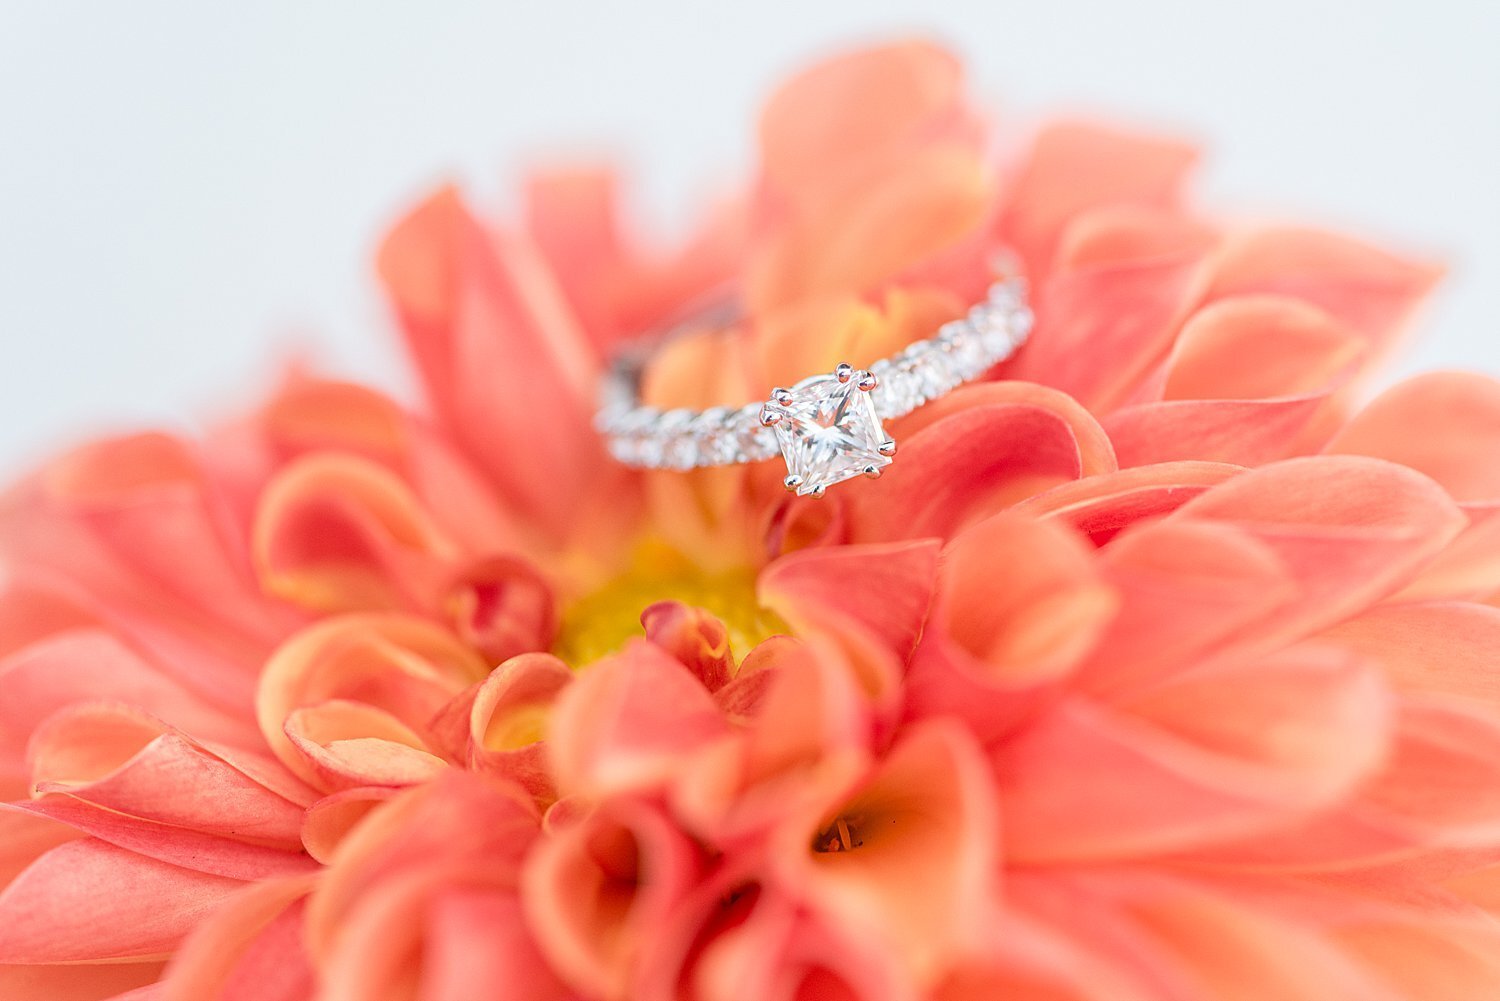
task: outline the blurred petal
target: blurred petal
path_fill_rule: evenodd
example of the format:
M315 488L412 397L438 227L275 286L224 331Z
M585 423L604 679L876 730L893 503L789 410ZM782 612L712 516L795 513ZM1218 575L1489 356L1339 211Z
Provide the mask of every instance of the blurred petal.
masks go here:
M705 610L691 607L678 602L659 602L646 608L642 614L642 624L646 631L647 639L673 656L698 677L709 691L716 692L728 682L733 672L735 664L727 630L721 621Z
M821 635L837 643L852 663L870 697L886 702L922 630L936 582L939 546L933 539L914 542L801 550L778 559L762 572L758 587L761 603L777 612L802 635Z
M547 654L526 654L506 662L492 672L475 695L469 719L468 748L470 767L514 781L539 799L549 801L557 796L548 766L544 737L552 708L561 692L572 682L574 675L560 660Z
M600 810L542 842L527 863L523 878L523 900L528 921L543 952L562 977L578 991L592 997L627 998L628 984L636 951L700 876L696 849L667 819L651 809L625 803Z
M266 590L315 612L435 607L445 568L441 561L456 559L457 551L439 532L408 487L390 472L369 461L330 453L310 455L284 468L264 491L256 516L254 542L256 565Z
M6 696L0 700L0 743L22 742L44 718L76 702L105 700L133 707L200 737L247 746L260 742L248 722L196 697L113 636L97 629L79 629L58 634L0 661L0 683Z
M300 941L302 899L314 885L312 878L295 877L262 882L243 889L194 929L174 955L163 984L161 1001L194 1001L211 997L219 1001L299 1001L312 995L315 984L314 974Z
M1089 652L1115 613L1118 597L1099 577L1089 547L1066 527L1002 512L963 533L945 548L940 586L931 617L906 679L906 714L913 717L953 715L966 720L983 741L993 739L1011 728L1044 687L1060 682ZM1003 561L1007 571L997 576L995 567Z
M658 787L672 776L690 754L726 733L727 723L705 688L687 669L652 644L635 640L621 653L593 665L560 695L552 712L546 734L553 773L560 793L597 796Z
M1364 356L1368 362L1379 357L1421 299L1426 296L1441 275L1440 269L1402 259L1345 237L1314 230L1289 228L1268 228L1250 232L1230 242L1217 263L1207 299L1214 300L1237 295L1268 293L1305 300L1361 335L1370 347Z
M324 779L287 731L287 721L296 710L337 700L368 705L376 717L392 720L404 732L420 733L454 696L486 676L485 662L448 632L420 618L391 614L337 616L302 631L282 646L265 666L257 696L257 715L264 738L281 761L305 780L319 785ZM394 733L389 722L381 730L387 735Z
M1081 476L1082 468L1078 441L1069 423L1054 411L1029 404L980 404L957 411L925 427L900 444L901 452L897 461L885 471L877 488L862 496L855 515L855 537L866 540L897 538L949 537L988 514Z
M1353 331L1303 299L1271 294L1247 294L1218 299L1195 312L1185 324L1171 354L1162 396L1167 400L1265 400L1309 395L1325 389L1365 353L1367 346ZM1252 353L1256 361L1252 366L1243 362Z
M1042 129L1006 198L1007 208L1000 220L1002 235L1022 254L1028 275L1043 276L1049 270L1057 244L1069 222L1089 210L1114 205L1168 207L1174 205L1197 154L1193 147L1179 141L1121 132L1083 123L1057 123Z
M511 557L494 557L466 566L447 590L446 610L459 636L495 665L519 654L550 649L556 639L558 624L556 601L549 585L537 569L522 560Z
M1414 577L1462 528L1464 516L1435 483L1403 467L1377 460L1348 457L1320 457L1285 461L1248 472L1192 500L1172 514L1173 520L1232 525L1267 546L1286 568L1299 590L1299 598L1262 625L1255 640L1262 645L1329 625L1391 593Z
M913 727L863 786L824 816L820 829L789 829L777 857L789 890L805 898L812 909L828 914L839 927L882 929L918 981L929 980L959 953L971 947L991 917L997 872L998 822L993 787L976 743L961 727L940 721Z
M973 127L967 117L961 64L949 51L927 41L904 41L862 49L827 59L784 82L765 104L759 127L762 165L769 183L794 195L843 181L869 163L894 160L908 153L915 140L929 140L944 130L954 130L957 138Z
M1039 517L1052 517L1066 521L1099 545L1109 542L1117 533L1135 523L1170 513L1197 496L1241 473L1242 467L1222 463L1200 462L1176 462L1129 469L1066 483L1020 502L1013 508L1017 512Z
M1381 605L1330 629L1324 636L1379 662L1398 690L1420 694L1452 696L1492 710L1500 710L1500 674L1494 670L1495 651L1500 649L1500 610L1489 606L1456 602Z
M1126 402L1154 368L1166 359L1181 325L1202 287L1210 247L1206 234L1195 228L1181 228L1165 217L1159 225L1172 227L1172 246L1165 248L1156 239L1140 250L1128 243L1113 249L1122 256L1073 268L1061 268L1037 291L1036 326L1022 351L1002 369L1007 377L1042 383L1063 390L1100 415Z
M88 837L61 845L43 855L0 893L0 963L52 963L166 956L192 927L244 883L158 862Z
M995 750L995 762L1006 813L1006 857L1028 863L1115 859L1187 849L1289 821L1344 794L1378 765L1385 748L1389 701L1377 672L1363 661L1338 651L1303 648L1265 659L1196 674L1165 687L1120 714L1078 699L1061 704Z
M1259 622L1295 600L1299 591L1273 550L1247 533L1227 524L1144 522L1119 535L1103 552L1102 577L1118 596L1119 608L1099 637L1089 657L1079 667L1076 683L1080 689L1109 698L1153 685L1222 654L1248 625Z
M49 965L0 965L0 997L42 1001L138 1001L151 1001L153 985L161 975L163 966L159 961ZM135 994L142 988L148 993Z
M444 189L413 211L392 230L379 251L378 266L431 402L452 435L468 450L519 512L558 532L567 526L599 456L600 442L589 422L590 397L599 363L535 247L518 237L485 232L452 189ZM525 433L497 433L505 428L525 429Z

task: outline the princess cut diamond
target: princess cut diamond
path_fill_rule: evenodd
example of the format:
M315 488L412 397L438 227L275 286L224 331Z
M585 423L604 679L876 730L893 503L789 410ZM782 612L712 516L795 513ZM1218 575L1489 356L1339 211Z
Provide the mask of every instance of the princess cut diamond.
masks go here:
M877 380L868 373L859 373L841 365L834 375L809 377L788 390L777 390L763 409L762 421L772 427L788 471L786 486L800 495L821 496L827 487L861 474L875 476L890 463L895 444L885 434L870 394Z

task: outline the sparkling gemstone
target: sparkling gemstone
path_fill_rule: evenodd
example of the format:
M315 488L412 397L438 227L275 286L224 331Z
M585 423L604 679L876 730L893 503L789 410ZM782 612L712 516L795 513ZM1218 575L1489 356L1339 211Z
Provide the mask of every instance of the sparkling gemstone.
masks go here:
M882 360L871 366L871 372L877 376L879 382L872 394L878 414L886 419L903 416L922 404L918 380L912 372L889 361Z
M777 454L778 444L774 434L760 423L761 404L750 404L735 412L728 422L737 452L741 457L738 461L757 461L770 458Z
M892 460L878 451L887 439L869 392L857 389L858 378L842 383L834 376L819 376L802 381L790 390L790 398L767 405L781 417L773 428L790 476L799 478L795 488L799 495L820 494L826 487L888 465Z

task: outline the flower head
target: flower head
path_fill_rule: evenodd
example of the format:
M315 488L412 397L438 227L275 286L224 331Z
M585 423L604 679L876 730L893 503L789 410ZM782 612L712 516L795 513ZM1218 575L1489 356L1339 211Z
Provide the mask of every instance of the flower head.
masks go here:
M381 245L377 263L425 395L410 409L369 388L293 373L262 407L195 440L146 433L85 445L16 484L0 502L0 786L0 995L102 999L155 983L161 998L388 999L934 999L1481 998L1500 991L1493 871L1500 860L1500 715L1490 664L1500 644L1500 383L1465 373L1421 376L1360 405L1362 384L1437 278L1434 269L1330 233L1202 219L1184 200L1195 151L1180 142L1077 123L1048 124L1001 162L953 57L929 43L899 43L835 58L788 81L765 106L755 179L677 248L645 249L621 227L607 170L553 171L528 184L523 218L492 225L447 188L412 209ZM635 333L687 318L695 325L651 363L644 391L661 406L735 405L842 360L861 366L928 335L982 293L997 254L1018 262L1031 284L1037 325L1025 349L986 378L894 422L902 452L878 482L850 482L823 500L788 496L766 466L636 474L610 462L590 422L593 386L609 354Z

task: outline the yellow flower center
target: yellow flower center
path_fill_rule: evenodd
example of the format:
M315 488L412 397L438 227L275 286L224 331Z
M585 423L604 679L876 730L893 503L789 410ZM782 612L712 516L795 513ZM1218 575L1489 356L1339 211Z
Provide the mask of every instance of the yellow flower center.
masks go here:
M709 573L673 552L645 546L629 569L597 589L582 595L564 608L554 653L576 669L618 650L631 638L644 635L640 614L649 606L660 601L675 601L707 610L725 625L735 658L742 658L750 649L773 634L789 632L788 626L773 612L758 605L755 586L756 574L749 568Z

